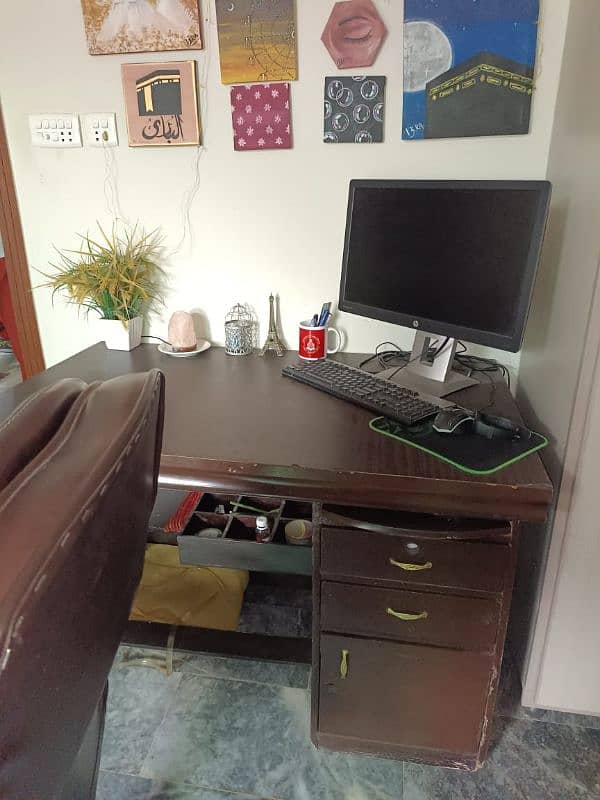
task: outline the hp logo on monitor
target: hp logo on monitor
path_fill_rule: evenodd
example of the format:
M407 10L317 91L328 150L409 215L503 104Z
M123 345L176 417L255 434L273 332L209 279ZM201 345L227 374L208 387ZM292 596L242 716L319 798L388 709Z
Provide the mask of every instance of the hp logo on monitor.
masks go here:
M419 326L419 322L418 320L414 320L412 324L414 328L418 328Z

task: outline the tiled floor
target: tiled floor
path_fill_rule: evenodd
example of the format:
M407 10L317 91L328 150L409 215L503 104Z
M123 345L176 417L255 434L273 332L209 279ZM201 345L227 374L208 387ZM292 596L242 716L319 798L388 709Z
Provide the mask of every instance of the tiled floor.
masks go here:
M174 672L169 678L153 667L132 665L133 659L162 654L122 647L111 675L108 713L102 757L98 800L253 800L271 798L290 800L587 800L600 797L600 719L526 711L518 705L518 682L512 669L505 668L494 728L494 744L488 763L476 774L459 773L432 767L317 751L309 740L309 667L197 655L175 656Z

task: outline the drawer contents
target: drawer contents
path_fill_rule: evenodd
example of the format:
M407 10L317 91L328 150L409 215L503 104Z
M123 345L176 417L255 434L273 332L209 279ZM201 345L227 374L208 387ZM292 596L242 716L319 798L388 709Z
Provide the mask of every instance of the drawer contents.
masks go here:
M232 496L204 493L193 511L185 528L177 538L181 563L231 567L259 571L274 571L310 575L312 571L312 551L310 547L289 546L285 531L289 524L295 522L312 529L312 504L267 497L243 496Z
M431 751L436 758L443 754L462 756L479 753L485 707L492 674L493 659L483 654L330 635L321 635L321 648L319 707L319 730L323 733L381 744L383 751L386 745L405 747L407 751Z
M491 652L495 646L499 617L499 605L496 599L466 597L337 583L325 581L321 586L321 599L320 620L323 631L449 647L464 650Z
M345 578L355 580L367 579L384 584L402 584L408 586L469 590L497 593L502 592L510 554L509 547L503 544L472 542L439 538L421 537L416 533L388 534L339 528L323 528L321 535L321 573L324 578Z

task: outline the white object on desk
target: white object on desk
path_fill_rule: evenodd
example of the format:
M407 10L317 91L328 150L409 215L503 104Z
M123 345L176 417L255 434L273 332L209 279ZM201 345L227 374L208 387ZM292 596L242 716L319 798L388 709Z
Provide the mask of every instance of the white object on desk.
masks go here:
M171 345L164 343L158 344L158 351L163 354L179 358L186 358L195 356L209 349L211 346L210 342L199 340L196 349L192 351L177 352L172 349Z

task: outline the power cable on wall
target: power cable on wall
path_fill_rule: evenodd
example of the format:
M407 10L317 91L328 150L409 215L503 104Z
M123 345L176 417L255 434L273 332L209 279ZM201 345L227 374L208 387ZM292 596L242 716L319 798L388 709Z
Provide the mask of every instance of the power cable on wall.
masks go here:
M202 143L194 149L192 168L194 179L189 189L184 192L181 203L181 214L182 234L177 246L168 254L169 258L179 253L188 239L190 250L193 245L193 228L191 218L191 210L201 185L201 159L207 148L203 138L208 124L208 78L210 73L211 55L210 38L212 34L212 29L216 29L216 24L211 18L211 7L209 6L204 19L205 43L205 56L201 63L198 78L198 86Z

